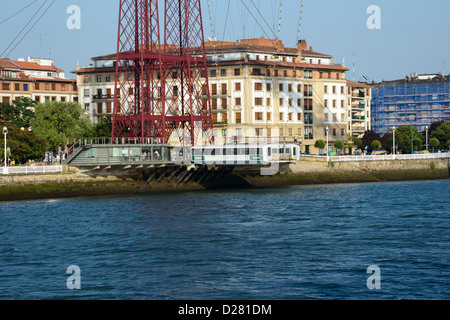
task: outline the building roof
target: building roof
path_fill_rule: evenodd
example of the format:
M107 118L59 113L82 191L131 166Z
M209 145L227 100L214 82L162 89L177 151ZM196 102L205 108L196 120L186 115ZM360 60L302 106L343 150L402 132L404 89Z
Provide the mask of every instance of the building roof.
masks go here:
M14 61L14 63L22 68L23 69L28 70L47 71L60 72L63 71L55 66L44 66L37 64L39 63L34 62L18 61Z
M450 82L450 74L446 76L440 73L436 74L416 74L412 73L414 74L408 75L403 79L384 81L386 80L374 84L373 86L377 88L381 88L387 86L393 86L409 84L426 84L441 83L445 83Z
M347 80L347 86L350 87L356 87L371 88L372 86L366 83L351 81L352 80Z

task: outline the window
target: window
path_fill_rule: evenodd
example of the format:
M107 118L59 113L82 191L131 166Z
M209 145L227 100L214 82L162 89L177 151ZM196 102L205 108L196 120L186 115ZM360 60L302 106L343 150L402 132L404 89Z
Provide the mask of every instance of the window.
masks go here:
M99 114L103 113L103 103L97 103L97 113Z
M254 88L255 86L255 91L262 91L262 87L263 87L262 83L258 82L256 84L255 82Z
M59 101L64 102L66 101L66 97L61 97L61 100Z
M284 106L284 99L283 98L279 98L279 106L282 107Z
M312 97L313 93L312 85L305 85L304 88L304 96L308 97Z
M334 95L335 93L336 95L337 89L336 91L336 86L333 86L333 91L332 89Z
M304 110L312 111L313 109L313 100L311 99L304 99Z
M36 83L34 84L35 90L40 90L40 83Z
M50 90L50 85L51 84L47 83L45 85L45 90L48 90L46 91Z
M313 127L311 126L306 126L304 127L304 131L305 135L304 136L305 140L310 140L314 138L313 135Z
M239 112L238 111L235 115L236 121L234 122L238 123L241 123L241 113ZM239 130L237 129L236 129L237 131Z
M221 75L222 77L226 77L227 75L227 70L225 69L221 69Z
M23 87L23 91L28 91L28 84L24 84Z
M97 82L102 82L102 76L100 75L98 76L97 77Z
M52 84L52 91L56 91L56 84Z
M256 134L257 137L262 136L264 133L264 129L260 128L256 128L255 130Z
M15 85L15 91L20 91L20 85L21 84L17 83Z
M280 121L284 121L284 114L285 113L281 112L280 111L279 116Z
M65 91L66 89L65 84L61 84L61 91Z
M266 98L266 106L271 106L271 98Z
M255 105L258 106L262 106L263 104L263 98L258 97L256 98L255 99Z
M312 71L310 70L305 70L304 74L304 78L307 79L312 79Z
M292 84L288 84L288 92L292 93L293 91L293 85Z
M109 75L107 75L105 80L107 81L105 82L111 82L111 76Z
M235 91L241 91L241 83L240 82L236 82L235 85Z
M282 92L284 91L284 86L281 82L281 84L279 84L279 91Z
M267 121L271 121L271 114L269 111L266 115L267 117Z
M266 91L271 91L271 83L266 83Z
M241 98L239 97L237 98L235 98L235 105L237 106L241 106Z
M211 70L210 75L212 77L216 77L216 70Z
M234 69L234 75L236 76L240 76L241 72L242 71L238 68Z
M2 83L2 90L7 91L11 90L10 89L10 84L8 83Z
M35 101L39 103L40 103L40 96L35 96Z
M327 94L328 94L328 87L326 84L324 87L324 93Z
M311 124L309 125L313 124L313 114L311 113L304 113L304 120L305 124Z
M255 119L256 121L260 121L263 120L263 113L261 112L256 112L255 115Z
M302 119L302 115L299 111L299 113L297 113L297 121L301 121Z
M333 128L333 136L336 136L337 135L337 131L336 128Z

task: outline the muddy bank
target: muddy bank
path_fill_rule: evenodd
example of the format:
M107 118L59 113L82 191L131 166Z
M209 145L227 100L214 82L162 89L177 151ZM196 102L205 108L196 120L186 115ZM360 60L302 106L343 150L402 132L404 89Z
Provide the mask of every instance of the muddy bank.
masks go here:
M212 179L202 183L190 182L184 183L168 182L164 179L148 183L138 177L131 178L97 177L93 178L83 175L78 172L67 172L62 174L29 176L0 176L0 201L8 201L81 197L125 195L154 194L161 193L195 191L213 189L252 188L269 188L299 185L351 183L378 182L420 180L450 179L448 159L444 160L434 161L434 165L430 165L430 161L398 162L377 163L373 162L355 163L332 163L308 161L302 161L282 167L279 174L272 176L263 176L256 174L232 174L226 178Z

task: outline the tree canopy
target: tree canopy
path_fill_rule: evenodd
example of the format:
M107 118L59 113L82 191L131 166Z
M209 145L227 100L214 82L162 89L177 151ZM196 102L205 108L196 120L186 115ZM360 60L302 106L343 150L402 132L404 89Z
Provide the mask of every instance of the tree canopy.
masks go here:
M447 148L446 144L450 139L450 123L443 122L434 130L430 133L430 142L432 138L436 138L440 143L438 147L441 149L445 149Z
M34 109L37 104L37 102L25 97L20 97L13 101L11 105L2 103L0 103L0 123L13 123L17 127L26 129L30 127L30 122L35 116Z
M35 109L35 118L31 120L32 130L48 142L50 150L56 152L58 148L64 146L67 142L69 138L87 137L91 137L96 134L95 130L89 118L79 104L71 102L49 102L49 101L43 104L38 104Z

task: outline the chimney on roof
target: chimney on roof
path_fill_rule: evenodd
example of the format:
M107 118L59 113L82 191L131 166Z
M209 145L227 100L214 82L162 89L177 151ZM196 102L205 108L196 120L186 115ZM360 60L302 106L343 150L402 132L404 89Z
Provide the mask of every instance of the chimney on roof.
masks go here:
M306 50L307 48L307 41L305 40L298 40L297 46L297 50L299 51Z
M312 45L311 47L310 45L309 51L313 51Z

